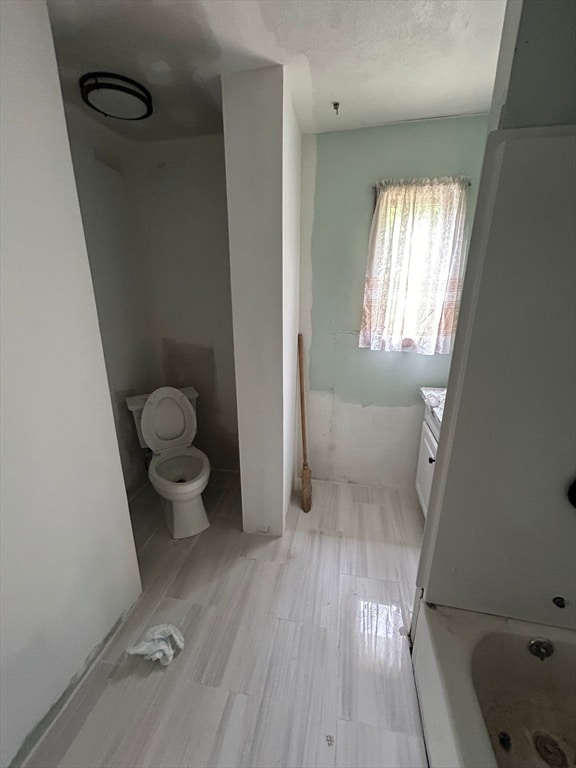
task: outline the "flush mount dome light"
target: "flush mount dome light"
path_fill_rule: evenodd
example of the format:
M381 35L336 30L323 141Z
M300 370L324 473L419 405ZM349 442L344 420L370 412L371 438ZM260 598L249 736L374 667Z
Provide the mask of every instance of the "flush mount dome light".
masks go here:
M124 120L141 120L150 116L153 111L151 94L146 88L137 82L127 77L107 72L91 72L82 76L79 81L81 95L84 102L93 109L108 117L112 117Z

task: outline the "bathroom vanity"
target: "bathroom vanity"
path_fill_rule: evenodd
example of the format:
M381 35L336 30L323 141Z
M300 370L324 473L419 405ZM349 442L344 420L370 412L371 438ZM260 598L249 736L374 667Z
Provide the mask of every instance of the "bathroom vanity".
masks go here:
M416 478L416 490L425 518L427 514L435 466L438 443L442 422L446 389L433 387L421 387L420 392L425 404L425 412L422 427Z

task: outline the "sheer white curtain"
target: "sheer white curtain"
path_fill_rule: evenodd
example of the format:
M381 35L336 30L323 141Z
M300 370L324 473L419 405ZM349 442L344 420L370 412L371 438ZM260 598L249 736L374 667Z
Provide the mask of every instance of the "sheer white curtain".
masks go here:
M414 351L425 355L451 353L455 333L462 281L467 178L442 177L433 179L387 180L379 184L377 201L372 223L359 346L374 350L397 351Z

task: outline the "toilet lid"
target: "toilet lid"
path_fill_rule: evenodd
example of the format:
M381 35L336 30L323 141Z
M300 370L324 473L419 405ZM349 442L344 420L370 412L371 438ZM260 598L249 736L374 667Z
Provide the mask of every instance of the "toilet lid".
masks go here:
M147 444L157 455L173 449L189 447L196 435L197 423L195 411L189 400L180 390L170 387L161 387L153 392L148 398L142 412L141 427L142 433Z

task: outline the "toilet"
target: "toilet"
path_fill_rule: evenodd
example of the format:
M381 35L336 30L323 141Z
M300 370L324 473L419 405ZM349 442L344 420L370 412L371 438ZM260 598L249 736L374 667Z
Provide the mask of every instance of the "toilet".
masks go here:
M210 464L206 455L192 445L197 429L196 412L189 398L183 391L170 387L161 387L148 396L141 412L140 430L144 442L154 453L148 471L150 482L161 498L167 526L172 537L177 540L198 534L210 526L202 500L202 494L206 487L210 476Z

